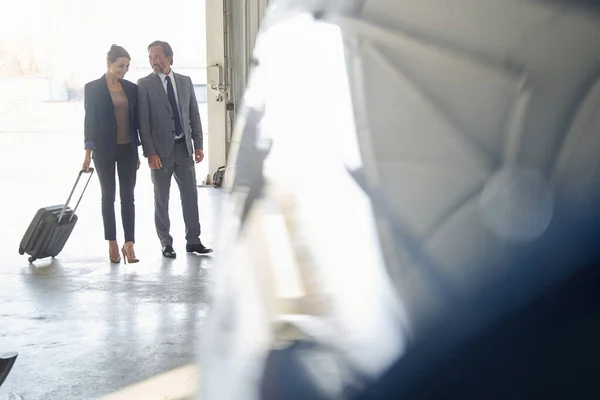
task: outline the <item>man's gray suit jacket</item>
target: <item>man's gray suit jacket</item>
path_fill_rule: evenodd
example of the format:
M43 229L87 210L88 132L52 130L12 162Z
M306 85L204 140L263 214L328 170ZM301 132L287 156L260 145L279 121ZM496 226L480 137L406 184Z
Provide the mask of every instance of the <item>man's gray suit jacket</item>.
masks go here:
M155 72L138 80L138 123L144 156L148 157L157 153L160 158L168 158L173 152L174 148L175 126L172 109L166 92L159 76ZM194 149L203 149L203 135L201 121L197 102L192 82L190 77L173 72L178 99L178 106L189 155L192 156Z

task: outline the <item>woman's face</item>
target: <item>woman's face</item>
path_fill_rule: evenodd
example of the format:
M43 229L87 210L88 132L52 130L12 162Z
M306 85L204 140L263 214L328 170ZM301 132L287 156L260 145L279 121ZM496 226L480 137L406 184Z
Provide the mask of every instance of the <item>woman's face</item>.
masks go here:
M111 74L120 79L123 79L125 75L128 71L130 64L130 59L126 57L119 57L113 62L108 61L108 69Z

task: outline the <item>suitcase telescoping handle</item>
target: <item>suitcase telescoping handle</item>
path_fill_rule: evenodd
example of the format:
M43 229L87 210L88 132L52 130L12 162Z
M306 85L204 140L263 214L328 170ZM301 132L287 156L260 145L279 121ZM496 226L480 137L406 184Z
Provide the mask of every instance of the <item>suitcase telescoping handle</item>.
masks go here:
M94 169L90 167L86 170L81 169L69 196L60 213L58 219L58 223L60 223L63 216L66 210L76 188L77 187L82 175L85 173L89 173L89 176L85 185L78 200L69 220L71 221L82 199L88 185L93 175Z

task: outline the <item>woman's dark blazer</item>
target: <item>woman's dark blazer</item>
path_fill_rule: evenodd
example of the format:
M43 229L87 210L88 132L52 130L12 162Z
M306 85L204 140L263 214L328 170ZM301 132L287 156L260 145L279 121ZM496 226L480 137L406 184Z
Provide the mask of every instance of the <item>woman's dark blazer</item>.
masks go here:
M89 148L93 150L92 155L95 160L102 160L111 161L116 159L117 143L117 130L114 106L112 100L105 77L105 74L101 78L87 83L84 88L84 105L85 109L84 130L85 149ZM136 108L138 90L137 85L129 81L122 79L120 82L128 99L129 107L130 133L132 141L132 149L137 155L137 148L141 145L137 124L137 115Z

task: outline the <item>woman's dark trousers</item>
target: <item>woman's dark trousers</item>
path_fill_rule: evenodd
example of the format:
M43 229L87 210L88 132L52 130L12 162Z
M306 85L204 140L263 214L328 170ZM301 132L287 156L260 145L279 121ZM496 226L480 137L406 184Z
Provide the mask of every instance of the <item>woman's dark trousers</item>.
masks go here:
M135 219L134 190L136 182L137 168L137 154L131 144L120 144L117 149L116 160L93 159L101 186L102 204L102 213L105 237L106 240L117 240L115 210L114 206L116 191L116 185L115 172L118 172L121 209L121 215L125 238L125 242L135 242Z

